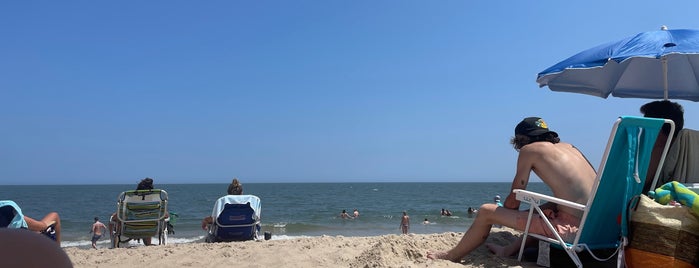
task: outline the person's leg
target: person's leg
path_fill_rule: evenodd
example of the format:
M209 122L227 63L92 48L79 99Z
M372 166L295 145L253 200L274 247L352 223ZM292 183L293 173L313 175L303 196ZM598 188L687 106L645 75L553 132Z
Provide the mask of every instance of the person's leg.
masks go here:
M144 238L142 239L144 243L144 245L149 246L151 245L151 237L146 237L148 238Z
M52 212L48 214L42 219L42 223L43 222L49 226L53 223L55 232L56 241L60 246L61 240L61 223L59 215L55 212Z
M60 246L61 237L60 235L61 231L60 216L55 212L51 212L44 217L40 222L36 220L25 215L24 218L27 223L28 229L37 232L42 232L47 230L52 224L54 227L56 241Z
M457 262L476 248L485 242L490 232L492 224L498 224L514 228L516 225L518 213L527 213L526 211L520 212L516 210L508 209L503 207L499 207L495 204L483 204L473 223L456 246L448 251L440 252L428 252L427 257L431 259L445 259Z
M98 236L94 235L93 236L91 242L92 240L92 248L96 249L96 242L98 238Z

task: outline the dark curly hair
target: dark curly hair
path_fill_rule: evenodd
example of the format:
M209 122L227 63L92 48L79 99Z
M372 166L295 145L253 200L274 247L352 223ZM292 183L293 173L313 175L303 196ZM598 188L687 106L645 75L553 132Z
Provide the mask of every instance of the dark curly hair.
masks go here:
M144 178L146 179L141 180L136 189L137 190L152 190L153 188L153 179L149 178Z
M550 132L537 136L516 135L511 138L510 142L513 146L515 150L519 150L526 145L534 142L543 141L547 141L555 144L560 142L560 138L555 134Z
M683 117L684 113L683 107L677 102L672 102L668 100L661 100L650 102L645 104L640 107L640 112L646 117L668 119L672 120L675 124L675 129L673 133L673 139L675 138L680 130L683 129L684 121ZM663 125L662 132L666 134L666 135L670 133L670 125Z

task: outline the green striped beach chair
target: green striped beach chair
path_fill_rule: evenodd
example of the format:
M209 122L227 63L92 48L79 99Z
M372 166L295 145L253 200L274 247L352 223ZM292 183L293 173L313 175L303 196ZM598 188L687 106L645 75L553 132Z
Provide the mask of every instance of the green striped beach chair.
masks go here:
M606 261L617 255L617 266L623 266L623 248L627 245L629 214L629 209L635 206L643 188L650 161L650 157L659 132L664 124L669 124L671 128L670 134L665 145L659 165L662 166L674 129L674 124L671 120L626 116L618 119L613 126L592 190L590 198L586 204L580 204L545 195L524 190L514 190L517 200L530 205L528 221L523 236L523 240L518 257L521 262L527 237L531 236L550 243L553 246L562 248L572 260L578 268L583 266L578 253L587 250L593 258L599 261ZM557 234L556 230L546 217L542 217L556 237L552 238L536 234L529 233L530 224L535 211L540 215L544 214L539 206L546 202L553 202L560 206L572 207L583 212L579 229L573 241L565 241ZM592 250L617 248L610 256L596 257ZM657 180L660 169L655 175L655 180Z
M118 200L117 214L118 224L113 247L119 247L121 243L125 243L133 239L141 239L145 238L158 237L158 244L167 244L167 208L168 196L166 190L154 189L152 190L137 190L127 191L120 194Z

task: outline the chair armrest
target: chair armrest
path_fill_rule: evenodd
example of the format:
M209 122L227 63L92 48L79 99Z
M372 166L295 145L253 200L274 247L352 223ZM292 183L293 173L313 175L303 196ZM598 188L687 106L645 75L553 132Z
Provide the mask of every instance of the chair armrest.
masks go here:
M514 189L513 191L517 200L528 203L536 204L537 205L541 205L542 201L551 202L580 210L585 210L585 205L580 204L570 201L538 193L520 189Z

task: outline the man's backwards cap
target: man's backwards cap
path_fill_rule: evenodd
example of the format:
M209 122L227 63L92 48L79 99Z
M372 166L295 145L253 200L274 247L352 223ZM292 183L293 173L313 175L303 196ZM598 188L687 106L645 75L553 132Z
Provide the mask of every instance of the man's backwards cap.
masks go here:
M539 136L547 133L551 133L555 136L558 137L557 133L549 130L547 125L545 121L538 117L527 117L518 124L515 129L515 135L523 135L533 137Z

